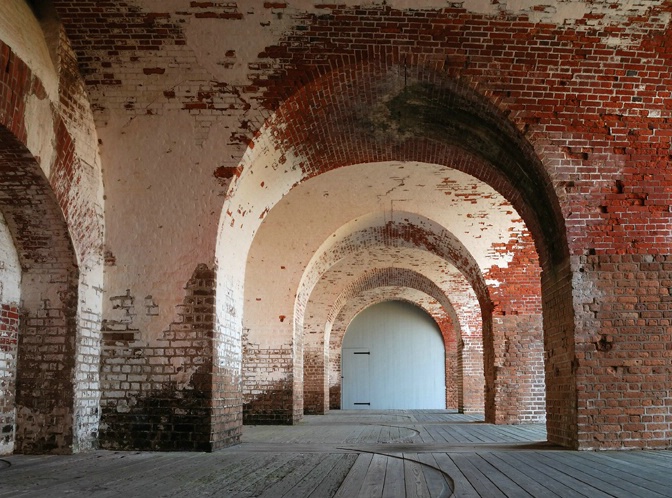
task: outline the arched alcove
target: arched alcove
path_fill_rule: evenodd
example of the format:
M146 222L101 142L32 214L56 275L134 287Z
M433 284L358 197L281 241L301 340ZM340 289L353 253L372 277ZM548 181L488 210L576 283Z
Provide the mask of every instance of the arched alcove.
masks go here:
M14 451L21 453L69 453L73 450L75 410L75 370L77 339L77 302L79 273L75 254L65 220L51 187L36 161L21 143L6 128L0 128L0 208L17 251L21 269L21 305L19 311L18 332L16 371L16 428Z
M241 360L249 349L259 358L267 351L281 358L269 376L263 373L265 382L277 391L270 398L284 402L277 415L290 424L300 419L303 409L303 338L295 324L302 321L295 308L269 291L275 282L286 285L281 294L292 297L297 291L296 279L318 247L305 242L299 251L252 252L253 247L278 247L271 243L261 243L266 221L276 215L278 206L289 205L292 191L341 166L378 164L397 160L398 169L418 163L457 170L486 186L509 207L509 215L525 227L519 235L515 229L488 248L494 253L525 254L517 264L530 264L531 272L485 263L479 268L494 293L492 306L482 308L487 419L501 424L522 421L509 399L530 400L527 392L535 386L515 380L520 363L532 358L544 361L543 350L554 353L547 355L547 380L553 383L549 434L553 439L568 445L571 431L565 413L573 410L573 381L560 380L574 376L561 359L557 369L554 361L572 354L570 289L560 284L570 275L563 222L552 185L533 148L498 109L477 92L427 68L416 67L403 79L395 67L365 62L306 85L283 104L262 129L240 164L238 177L232 182L220 225L218 293L218 319L224 341L242 339ZM380 212L394 211L400 199L411 203L422 199L422 194L396 199L408 192L407 175L390 168L380 175L362 175L362 185L380 185L392 179L395 183L377 194L379 199L390 199ZM307 230L306 220L283 218L273 232L287 240L303 241L300 231ZM541 294L544 289L563 322L545 321L546 348L542 334ZM344 95L333 88L333 77L347 77L362 93ZM254 306L269 309L271 319L245 325ZM535 347L512 358L506 346L511 340L523 348L532 343ZM249 286L247 271L254 267L263 285ZM324 211L313 209L312 214L331 213L351 205L343 202ZM320 111L309 106L319 82ZM432 205L435 212L451 213L440 200ZM422 193L452 187L449 181L440 186L425 188ZM470 192L458 197L467 205L473 202ZM273 261L261 276L259 261ZM515 295L515 288L533 291L528 296ZM283 263L283 253L292 256L292 264ZM536 280L536 284L518 286L518 282ZM263 346L258 337L269 337L268 345ZM246 372L263 372L257 364ZM308 138L303 126L315 131ZM333 191L320 193L326 199ZM488 314L499 317L495 323ZM269 404L264 411L274 410Z
M349 325L343 341L341 356L342 368L342 409L444 409L446 384L445 357L442 337L438 326L427 313L412 304L401 301L388 301L369 307L356 316Z

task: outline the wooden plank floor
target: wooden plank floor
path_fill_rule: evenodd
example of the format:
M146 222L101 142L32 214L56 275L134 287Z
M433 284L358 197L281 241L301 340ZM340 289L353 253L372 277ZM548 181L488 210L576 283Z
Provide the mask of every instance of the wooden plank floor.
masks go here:
M672 451L590 452L566 451L545 443L544 426L494 426L483 422L481 416L436 411L341 411L322 416L310 416L294 427L262 426L245 427L243 444L214 453L164 453L100 451L70 456L30 456L16 455L0 457L0 497L81 496L112 497L195 497L199 496L291 498L412 497L612 497L643 498L672 497Z

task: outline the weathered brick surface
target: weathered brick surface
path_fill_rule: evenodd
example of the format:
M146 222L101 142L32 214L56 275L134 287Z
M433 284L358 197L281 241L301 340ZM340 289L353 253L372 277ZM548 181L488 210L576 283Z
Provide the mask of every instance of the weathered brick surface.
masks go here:
M209 171L225 171L212 182L250 177L249 170L235 170L248 145L260 146L256 138L267 118L271 139L263 145L277 148L280 159L260 165L271 170L298 157L291 178L253 209L255 218L266 212L297 182L336 167L391 159L427 161L458 168L487 182L508 198L528 226L539 255L546 364L546 396L549 439L566 445L596 448L664 445L669 439L670 420L643 422L637 417L668 417L669 413L643 413L648 408L665 411L657 399L659 391L645 382L643 375L669 387L670 378L656 372L624 374L639 365L609 364L617 355L651 355L665 325L644 314L661 310L631 310L626 305L643 305L642 298L615 306L608 300L623 290L644 288L618 276L640 271L602 268L611 257L621 258L613 264L633 264L627 258L665 258L669 253L670 195L665 173L669 167L671 59L668 3L653 1L628 6L602 1L576 4L578 15L563 17L554 4L512 13L504 2L476 11L470 1L443 9L400 10L390 6L323 5L302 11L274 4L267 8L240 2L192 2L178 12L152 11L141 3L58 0L56 4L79 56L99 124L115 111L130 117L151 114L162 120L170 113L189 116L198 132L195 142L204 144L209 130L220 124L225 158ZM484 335L492 334L492 350L483 352L494 379L495 362L509 339L528 341L538 333L537 312L501 315L494 309L494 320L502 320L502 333L485 325ZM216 62L199 60L187 34L215 22L223 33L223 55ZM615 383L615 401L592 404L607 368L628 380ZM265 48L254 55L226 48L251 25L248 42L264 41ZM242 297L235 295L231 312L222 312L232 323L227 340L240 338ZM232 199L233 210L223 225L240 223L251 199ZM240 259L220 260L219 271L228 276L226 265L245 267L244 250ZM256 225L247 217L240 239L252 241ZM458 146L481 158L461 159L451 151ZM661 354L659 368L670 369L670 357ZM633 427L619 419L633 409ZM600 263L581 263L575 258L596 258ZM232 364L243 354L231 347ZM615 440L599 440L600 432L608 432ZM491 293L501 311L508 308ZM522 337L520 327L535 334Z
M576 353L579 440L583 448L629 448L636 447L659 448L668 447L671 435L672 405L669 388L672 381L670 362L672 338L669 325L671 301L669 286L672 281L672 258L668 255L582 255L572 259L582 284L581 305L577 312L577 332Z
M18 347L16 398L17 425L15 451L24 453L71 452L73 441L73 366L75 362L77 293L78 275L74 253L64 219L46 178L33 158L6 128L1 128L0 133L2 152L0 163L0 205L17 250L22 270L21 294L22 306Z
M185 297L177 312L178 317L158 340L148 344L134 327L134 315L139 312L151 312L153 307L151 296L138 303L128 290L126 294L111 297L114 307L121 311L122 319L104 322L102 367L101 372L102 388L101 447L112 449L165 450L184 450L209 451L213 449L211 425L212 391L213 387L212 340L214 321L214 304L215 274L205 265L198 265L185 288Z
M485 410L485 385L483 351L483 337L480 335L462 336L458 345L457 358L457 365L460 381L457 385L458 389L458 410L462 413L483 413Z
M68 452L96 448L99 413L99 386L98 382L102 272L102 188L96 136L89 104L73 53L60 26L43 17L44 25L40 26L27 6L15 3L0 9L0 24L9 22L12 27L6 34L9 45L0 42L0 61L4 70L0 79L0 118L3 128L2 149L3 177L2 208L21 259L23 278L21 292L23 317L18 349L17 428L16 452ZM51 45L48 50L41 51L46 45L41 36L46 37Z
M310 317L304 325L308 345L316 343L323 348L331 342L329 349L325 352L313 346L305 352L304 358L310 357L311 369L320 371L312 380L306 370L304 388L306 408L312 412L324 410L323 402L328 396L328 391L324 390L324 379L329 375L321 373L321 368L331 368L333 378L329 382L331 392L340 391L340 364L329 366L329 355L339 350L345 328L340 323L335 338L323 336L324 330L319 327L325 323L333 323L343 306L363 292L377 288L395 287L421 290L441 304L438 310L427 309L442 330L446 347L446 372L447 406L458 408L458 383L462 382L462 371L457 368L457 345L456 338L459 334L459 320L451 300L464 293L470 286L463 276L457 279L444 276L441 282L434 282L435 275L427 276L422 274L426 269L414 270L423 267L439 267L450 262L475 279L474 286L482 290L486 286L478 280L476 263L470 260L461 244L443 232L434 233L405 224L389 223L383 227L353 233L335 242L307 269L300 289L311 289L307 310ZM409 268L415 269L385 267L385 253L376 254L376 245L388 248L394 254L401 255L403 246L419 244L427 251L441 255L434 260L415 261L407 255ZM341 283L343 276L340 271L328 271L337 260L341 266L344 260L348 262L348 273L358 273L360 277L347 284ZM482 377L483 367L471 362L475 369L466 373L476 382ZM346 327L353 315L348 315L338 320ZM478 411L483 411L482 395L483 387L481 382ZM333 407L340 403L340 399L329 402ZM479 306L474 295L472 305ZM396 297L385 292L387 299ZM375 300L367 299L368 304L374 304ZM462 302L456 305L463 311ZM300 292L298 300L302 301Z
M0 313L0 454L13 451L15 436L16 412L15 400L16 382L17 347L18 343L19 309L15 306L2 303Z
M544 353L541 301L541 271L530 233L524 232L513 238L515 247L507 246L506 251L514 256L505 268L493 267L485 274L485 280L498 282L492 287L493 311L492 335L486 335L484 347L486 371L486 420L495 423L540 423L546 420Z
M294 391L291 380L291 370L292 360L291 349L260 349L248 344L244 351L243 394L243 423L250 424L291 425L301 420L302 412L296 419L294 415ZM274 380L274 371L285 375L279 380ZM245 379L249 372L254 372L252 379Z

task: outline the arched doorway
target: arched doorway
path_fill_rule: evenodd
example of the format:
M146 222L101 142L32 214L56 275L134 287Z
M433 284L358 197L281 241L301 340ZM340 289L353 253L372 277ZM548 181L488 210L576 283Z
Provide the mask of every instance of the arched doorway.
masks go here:
M344 338L341 357L342 365L342 409L445 409L445 357L443 341L439 328L429 315L414 305L401 301L387 301L369 307L355 317L349 326Z

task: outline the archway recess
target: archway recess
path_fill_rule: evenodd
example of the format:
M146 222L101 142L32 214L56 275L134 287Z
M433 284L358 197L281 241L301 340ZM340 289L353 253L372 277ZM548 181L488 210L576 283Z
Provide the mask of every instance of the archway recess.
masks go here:
M436 322L424 311L418 307L404 301L386 301L367 308L358 314L349 325L343 341L341 355L342 369L342 409L444 409L446 405L445 388L446 368L442 334Z
M479 303L474 291L465 277L441 255L434 254L417 248L382 244L365 247L338 261L320 279L313 290L305 312L304 325L304 366L311 369L311 378L305 378L304 391L306 398L305 407L312 412L325 411L328 397L331 408L339 407L340 395L340 360L341 342L347 326L354 315L362 310L361 303L374 304L383 300L402 298L424 308L439 325L444 339L447 375L458 373L456 378L446 378L447 394L446 402L448 406L465 408L465 399L462 381L472 382L472 387L467 387L466 406L483 412L483 366L482 355L467 360L466 364L472 366L465 377L458 367L461 362L457 355L458 344L463 343L481 346L468 349L467 356L473 351L482 351L482 322ZM433 310L422 305L428 298L434 301Z
M21 267L20 308L16 306L7 315L11 327L18 331L18 338L9 342L16 345L16 351L8 353L15 361L16 381L14 422L16 427L14 451L18 453L70 453L74 444L75 396L74 378L77 341L77 303L79 272L75 254L64 217L49 183L36 161L23 145L7 129L0 127L0 208L12 237Z
M246 399L245 418L248 422L290 421L299 416L305 406L304 365L314 372L327 365L325 348L329 341L317 335L303 336L308 302L318 303L323 317L325 307L331 306L348 279L367 269L387 265L421 269L431 272L447 294L460 294L452 287L450 266L455 267L475 293L475 304L485 309L486 330L491 330L491 301L481 267L500 269L500 280L515 256L506 249L513 244L525 244L526 229L508 202L493 189L466 174L442 166L419 163L379 163L341 168L304 182L291 191L264 218L250 251L245 285L246 299L244 326L247 331L244 370L246 374L244 393ZM479 334L460 338L465 351L480 355L483 347L472 347L481 337L482 323L470 328ZM325 408L313 408L313 403L326 403L325 374L315 382L325 391L319 400L308 400L308 412L321 413ZM522 413L543 413L543 406L527 407L523 400L516 411L505 412L515 417ZM445 261L409 257L404 248L437 255ZM431 213L441 219L440 224L416 212L428 212L442 201L447 211ZM389 190L398 209L379 209L389 202L381 199ZM338 189L341 184L350 185L347 195L359 198L358 202L348 202ZM395 192L399 178L388 178L391 170L405 175L404 185ZM305 347L310 347L309 366L296 357ZM370 182L354 186L361 171L370 176ZM265 366L265 357L283 358L270 368ZM538 288L528 296L527 301L538 299ZM540 362L536 377L543 386ZM373 247L389 248L377 255ZM327 291L320 298L317 284ZM464 361L463 365L476 366L476 361ZM338 227L333 233L325 233L330 226ZM285 408L277 405L279 401L287 404ZM356 253L366 248L366 255ZM309 387L312 398L315 386ZM478 389L475 384L466 391Z
M531 147L499 111L472 90L418 67L401 78L395 70L365 64L349 74L362 91L346 98L337 92L321 94L319 117L304 105L312 99L313 82L287 101L269 121L242 162L240 177L233 182L222 220L219 245L231 250L220 254L220 291L242 289L247 297L236 297L235 316L243 315L239 330L222 331L232 337L241 337L244 328L243 346L256 357L264 348L282 358L270 378L279 390L275 398L287 403L279 418L290 423L300 418L303 405L303 337L295 326L303 320L292 303L303 270L324 239L344 224L328 218L335 213L353 219L369 211L360 203L373 199L379 212L415 211L406 206L429 199L435 192L443 195L433 204L431 213L450 213L452 189L467 185L439 176L447 171L460 172L492 193L485 197L479 187L454 197L460 206L473 206L487 198L493 203L483 217L458 211L455 220L469 219L475 227L470 239L459 238L465 246L502 226L487 220L496 212L507 213L504 234L485 246L484 254L505 255L503 260L476 261L491 291L492 303L482 303L483 314L502 317L495 322L485 315L483 325L486 380L486 413L493 422L516 422L517 415L502 405L516 385L511 381L527 353L511 355L506 343L515 340L517 345L536 344L532 355L543 358L539 262L550 269L566 259L566 245L557 200L542 166ZM337 182L321 192L305 217L284 218L278 213L294 205L293 194L323 177L353 168L357 164L362 164L358 181L339 187ZM537 280L536 295L524 297L509 293L520 279ZM290 250L260 251L271 240L296 242ZM356 192L359 185L378 190L351 203L342 201ZM524 259L533 271L526 276L519 266L513 269L514 253L526 254ZM230 306L218 306L219 324L231 322ZM551 335L560 341L553 353L565 354L574 342ZM434 167L438 173L424 176L420 182L409 180L415 171L424 171ZM273 321L259 319L254 307L266 306ZM297 133L304 125L315 131L308 146L305 134ZM562 382L552 391L557 395L574 382ZM254 276L250 270L259 274L262 261L269 264L264 276ZM379 164L386 165L383 173L366 175ZM320 83L321 91L335 82L327 76ZM313 232L309 228L318 214L322 224ZM247 376L264 370L242 367ZM555 404L552 410L566 411L568 404ZM531 320L521 331L521 316ZM255 206L241 199L259 199ZM286 287L279 293L271 290L277 285ZM389 166L395 158L399 173ZM348 212L352 204L361 212ZM339 188L348 194L334 195ZM334 196L341 202L329 205Z

